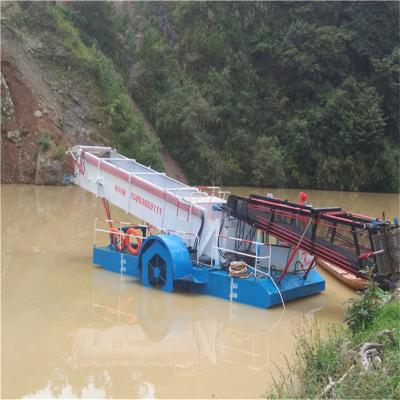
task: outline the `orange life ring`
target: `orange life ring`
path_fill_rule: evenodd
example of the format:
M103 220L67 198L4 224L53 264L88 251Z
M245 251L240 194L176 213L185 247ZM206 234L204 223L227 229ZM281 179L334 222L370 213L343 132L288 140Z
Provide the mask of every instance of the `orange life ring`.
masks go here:
M116 248L118 251L122 251L125 249L126 245L126 241L122 238L121 231L114 227L110 228L110 231L115 232L117 233L111 233L111 239L112 243Z
M142 244L142 240L141 235L142 237L142 232L139 230L134 228L130 228L126 231L126 235L131 235L135 236L136 242L137 243L132 243L130 240L130 236L126 236L125 238L126 242L125 242L128 249L131 254L136 255L138 254Z

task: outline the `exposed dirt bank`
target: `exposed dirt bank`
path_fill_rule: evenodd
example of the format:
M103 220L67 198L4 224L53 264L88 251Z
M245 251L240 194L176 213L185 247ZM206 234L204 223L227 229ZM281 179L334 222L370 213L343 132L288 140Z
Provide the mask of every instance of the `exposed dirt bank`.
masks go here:
M20 70L13 64L9 62L7 57L3 57L1 64L2 76L2 102L8 106L3 112L9 115L3 119L2 128L2 138L1 149L2 153L1 164L1 180L8 183L17 182L21 183L56 184L62 182L63 170L62 156L51 160L54 149L67 147L69 143L68 139L49 116L47 110L41 107L36 96L27 84Z

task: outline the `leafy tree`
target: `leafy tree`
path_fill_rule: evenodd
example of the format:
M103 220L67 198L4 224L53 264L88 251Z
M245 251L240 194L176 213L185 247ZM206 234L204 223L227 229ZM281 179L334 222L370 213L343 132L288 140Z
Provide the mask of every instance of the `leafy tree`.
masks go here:
M285 186L286 179L283 162L283 158L281 152L278 139L275 137L262 136L257 139L255 144L253 160L252 159L253 177L253 181L255 185L270 187Z
M117 27L115 24L115 10L111 2L107 1L102 2L98 1L93 2L89 1L76 1L70 3L70 10L75 11L75 13L71 14L76 25L81 29L83 38L88 45L95 45L103 50L108 55L112 57L116 57L118 49L116 47L119 43L117 35Z
M156 127L161 140L184 169L190 180L197 183L280 185L329 189L399 191L399 79L400 73L399 8L396 2L161 2L124 4L124 12L107 2L97 8L91 4L72 4L70 17L81 31L85 41L112 58L131 90L131 94ZM115 104L113 94L120 90L109 62L97 54L94 72L105 92L111 94L109 128L121 133L120 141L127 146L133 137L142 144L140 124L128 118L120 99ZM70 35L76 37L76 31L69 31Z
M400 95L399 91L400 85L400 47L395 47L390 55L382 58L371 58L371 62L374 69L374 74L372 80L378 92L383 97L383 105L382 110L387 117L386 128L388 135L393 142L397 142L399 138L399 133L400 129L399 124L399 111L400 107L399 102Z

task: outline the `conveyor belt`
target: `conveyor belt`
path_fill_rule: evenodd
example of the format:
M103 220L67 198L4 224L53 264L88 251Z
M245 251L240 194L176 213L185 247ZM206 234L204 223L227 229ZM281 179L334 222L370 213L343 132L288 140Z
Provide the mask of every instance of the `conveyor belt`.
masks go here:
M227 203L227 209L230 215L251 225L255 225L267 233L289 244L345 270L360 275L366 266L372 266L377 263L376 253L379 253L380 248L376 248L374 238L378 235L385 234L390 230L400 230L386 221L378 220L370 217L343 211L339 207L329 208L319 208L287 202L282 200L255 195L247 197L230 196ZM392 252L396 251L396 245L392 248L385 248L388 260ZM395 272L399 265L392 265L389 269L385 266L389 272Z

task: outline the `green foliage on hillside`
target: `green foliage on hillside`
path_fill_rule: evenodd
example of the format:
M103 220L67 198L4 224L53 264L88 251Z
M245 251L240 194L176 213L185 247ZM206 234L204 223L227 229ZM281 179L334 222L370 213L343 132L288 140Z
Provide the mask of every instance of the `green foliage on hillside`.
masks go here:
M122 79L115 67L113 60L97 45L106 46L107 42L111 46L116 39L112 36L115 32L112 24L107 24L113 13L107 15L106 10L113 6L109 3L96 3L94 9L97 10L96 30L87 32L82 29L81 24L82 16L66 3L26 3L22 5L26 9L29 21L24 21L31 24L46 23L46 30L52 34L52 41L61 45L69 52L69 64L82 75L82 90L89 84L94 89L104 124L100 129L111 145L115 147L123 154L159 170L163 168L160 153L160 144L146 132L142 118L134 112L128 92ZM97 43L95 39L96 35L104 38L104 42ZM88 3L79 3L83 7Z
M142 18L132 18L123 26L136 39L129 49L141 68L133 81L132 95L141 105L146 115L155 125L163 143L180 163L191 180L198 183L278 185L350 190L399 191L399 8L395 2L315 2L311 3L229 2L180 2L174 3L147 3L135 6L137 15L142 7Z
M399 8L396 2L148 2L141 3L71 2L46 5L50 26L78 64L86 66L102 95L108 130L115 144L124 148L125 153L159 167L159 145L146 134L141 119L130 110L126 87L155 127L162 142L181 166L191 181L200 184L283 186L346 190L379 191L399 191L400 177L399 122L399 77L400 71Z

